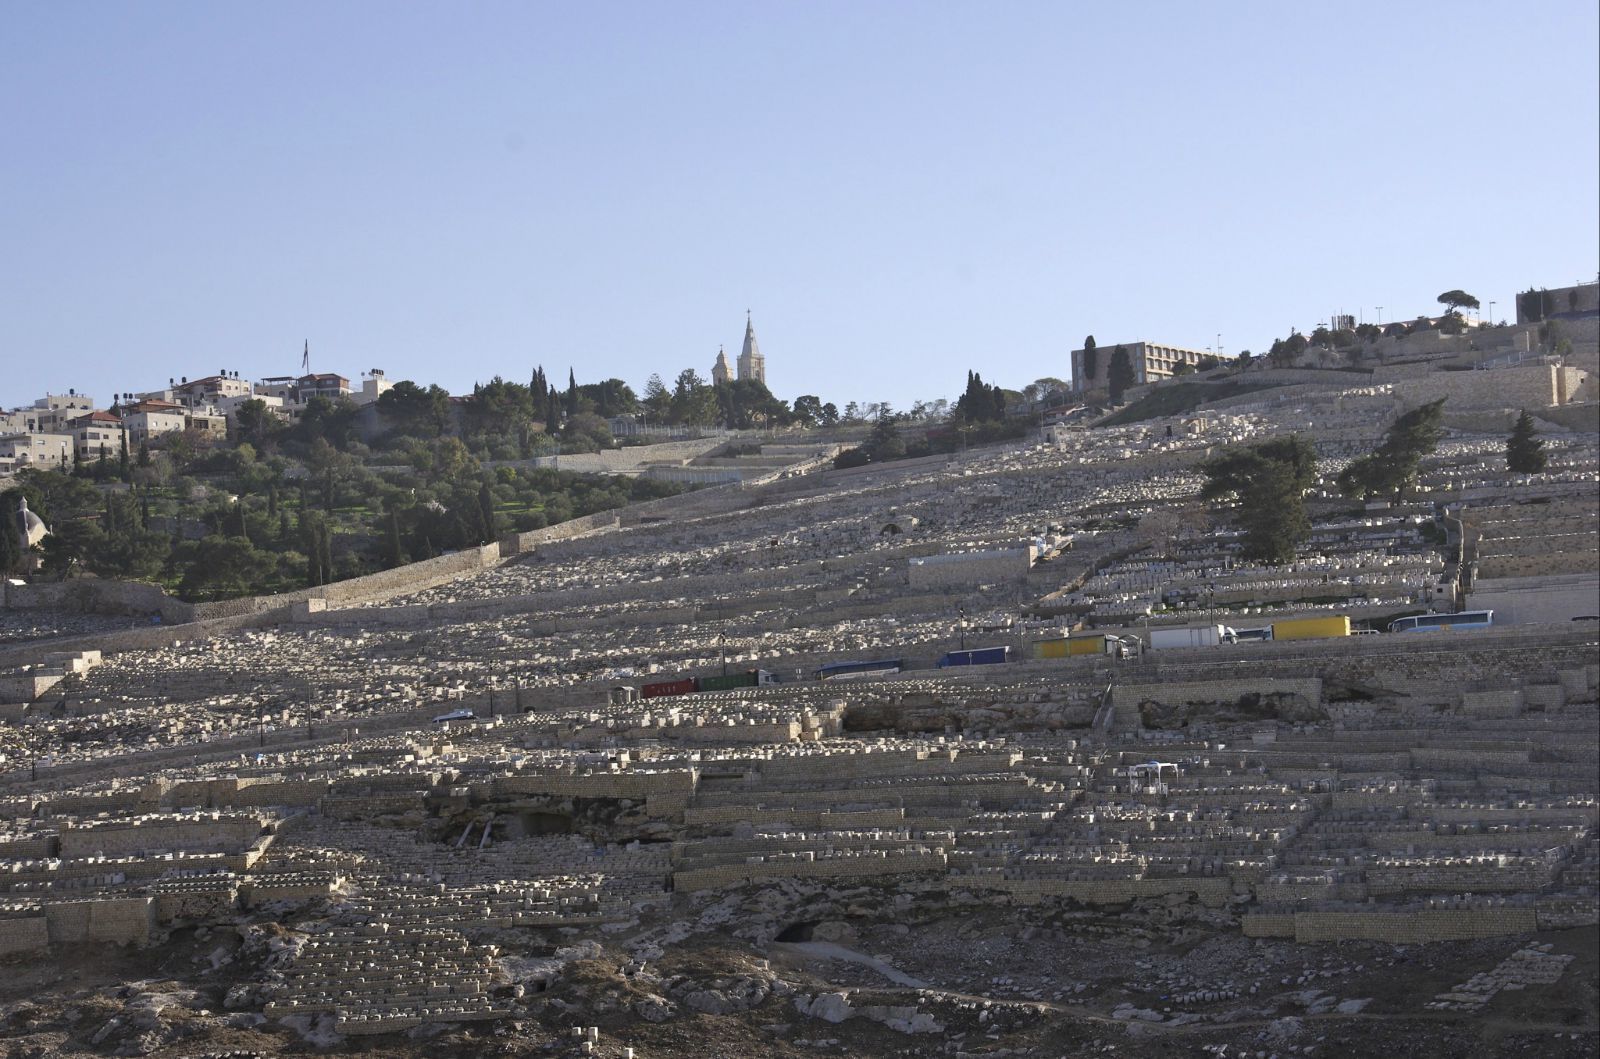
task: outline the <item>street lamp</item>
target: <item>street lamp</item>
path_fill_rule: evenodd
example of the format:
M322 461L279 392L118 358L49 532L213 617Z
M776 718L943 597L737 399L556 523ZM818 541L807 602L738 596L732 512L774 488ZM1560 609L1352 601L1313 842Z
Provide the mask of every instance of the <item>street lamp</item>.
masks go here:
M965 606L959 606L958 610L960 617L960 649L965 651L965 636L967 625Z
M1489 303L1489 310L1487 326L1494 326L1494 309L1496 302L1492 300Z

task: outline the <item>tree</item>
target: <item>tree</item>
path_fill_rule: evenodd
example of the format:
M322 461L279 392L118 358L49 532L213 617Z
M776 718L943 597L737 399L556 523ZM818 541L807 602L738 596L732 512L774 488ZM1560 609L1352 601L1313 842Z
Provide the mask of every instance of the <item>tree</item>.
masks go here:
M1126 390L1136 382L1136 376L1129 355L1125 347L1119 345L1114 350L1108 370L1108 383L1110 402L1113 406L1121 403Z
M1285 368L1293 365L1305 351L1308 345L1307 337L1292 329L1290 334L1287 338L1275 340L1266 355L1274 367Z
M300 519L301 543L307 557L307 587L319 587L332 581L331 545L328 526L323 513L302 508Z
M405 564L405 554L401 541L398 510L391 506L387 514L385 561L388 567L396 567Z
M434 437L443 433L449 422L450 405L448 392L434 384L424 389L409 380L402 380L381 395L377 403L379 413L401 433L419 437Z
M652 374L646 383L643 401L644 410L648 417L664 424L670 413L672 400L672 394L665 386L659 374Z
M189 542L183 546L185 573L179 586L180 593L190 599L207 595L212 598L244 594L267 575L274 561L271 556L255 548L243 537L208 536L197 542Z
M720 407L715 390L704 382L694 369L688 368L680 372L676 379L671 401L671 417L675 422L690 426L707 426L713 424L718 418Z
M1199 494L1204 501L1233 501L1232 519L1245 533L1242 556L1276 565L1293 561L1298 546L1310 537L1311 526L1304 507L1304 494L1316 481L1316 459L1314 447L1296 434L1247 447L1230 449L1210 459L1201 467L1206 479Z
M1098 369L1098 355L1094 335L1086 336L1083 347L1082 364L1084 372L1084 379L1080 381L1083 388L1091 386L1095 375Z
M0 575L12 573L20 565L24 550L21 539L19 512L22 495L18 489L9 489L0 493Z
M1543 439L1536 437L1533 419L1526 410L1522 410L1515 423L1506 445L1507 469L1513 473L1532 474L1542 472L1547 462Z
M796 417L804 426L813 427L820 425L822 417L822 403L817 395L800 395L793 400L793 410Z
M1352 462L1338 475L1337 484L1342 494L1370 499L1378 495L1390 495L1397 501L1403 500L1406 490L1416 480L1421 460L1434 451L1443 434L1442 410L1445 399L1441 398L1401 414L1389 427L1382 442L1374 452Z
M484 481L480 486L478 497L478 515L480 535L480 543L486 544L498 538L498 528L494 505L493 495L488 482Z
M1462 308L1479 309L1480 303L1477 298L1460 289L1453 289L1439 294L1437 301L1446 307L1449 312L1455 312Z

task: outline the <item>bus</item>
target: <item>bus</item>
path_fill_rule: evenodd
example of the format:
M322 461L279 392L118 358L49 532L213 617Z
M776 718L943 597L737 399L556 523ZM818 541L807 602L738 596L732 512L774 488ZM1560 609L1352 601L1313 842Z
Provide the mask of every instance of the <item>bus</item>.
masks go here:
M1410 616L1397 619L1388 625L1389 633L1412 631L1447 631L1487 628L1492 626L1493 610L1465 611L1457 613L1441 613Z

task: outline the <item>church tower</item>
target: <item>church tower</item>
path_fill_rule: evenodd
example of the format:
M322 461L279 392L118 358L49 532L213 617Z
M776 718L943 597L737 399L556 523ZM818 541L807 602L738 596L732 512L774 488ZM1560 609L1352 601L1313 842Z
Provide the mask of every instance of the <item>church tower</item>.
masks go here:
M731 383L733 377L731 368L723 349L720 346L718 356L711 370L712 385L725 385Z
M753 379L765 385L765 363L763 354L759 350L748 310L747 311L747 327L742 350L737 363L739 380Z

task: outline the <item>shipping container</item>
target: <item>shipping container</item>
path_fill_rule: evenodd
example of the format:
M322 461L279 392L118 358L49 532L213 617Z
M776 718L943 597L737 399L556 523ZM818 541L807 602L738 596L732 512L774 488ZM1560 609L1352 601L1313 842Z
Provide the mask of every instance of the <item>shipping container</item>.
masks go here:
M1150 630L1149 646L1154 649L1167 649L1215 646L1224 643L1236 643L1236 635L1231 628L1221 625L1208 625L1199 627L1154 629Z
M658 697L671 696L690 694L696 691L696 682L692 677L643 685L640 689L641 696L646 699Z
M1002 646L949 652L940 658L937 664L942 668L958 666L985 665L1003 663L1009 661L1010 646Z
M1294 619L1272 623L1272 637L1273 641L1340 637L1352 635L1349 616L1340 615L1336 616Z

